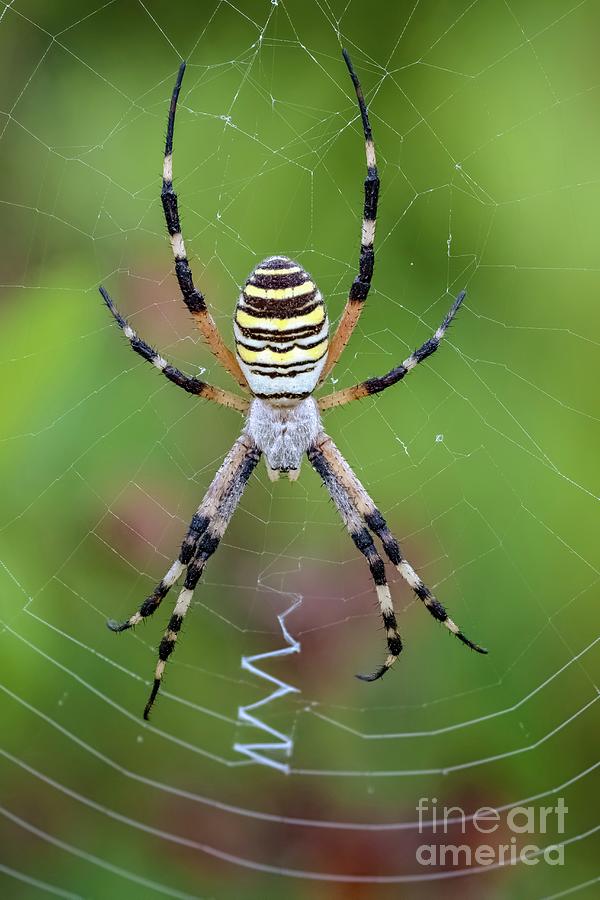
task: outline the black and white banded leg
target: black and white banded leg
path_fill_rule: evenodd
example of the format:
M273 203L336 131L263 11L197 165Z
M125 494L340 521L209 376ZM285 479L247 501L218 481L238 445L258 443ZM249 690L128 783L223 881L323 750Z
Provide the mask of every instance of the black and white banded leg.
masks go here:
M436 351L462 303L466 295L466 291L461 291L439 327L435 333L398 366L382 376L370 378L363 382L348 388L340 390L319 399L318 404L320 410L324 410L378 393L397 383L407 375L410 371Z
M148 720L150 711L160 688L166 663L173 651L186 614L191 603L195 589L209 558L214 554L240 500L246 485L260 458L260 451L253 445L248 448L244 462L236 474L229 491L225 494L214 516L210 521L206 531L197 544L194 555L188 566L183 588L180 593L166 631L159 645L158 658L152 690L144 711L144 719Z
M486 655L487 651L466 637L457 625L449 616L444 606L432 593L402 554L399 543L392 535L384 518L347 462L329 436L323 436L318 443L319 449L334 476L348 494L366 525L382 542L385 551L389 559L425 606L434 619L441 623L466 646L479 653Z
M218 403L243 413L248 410L249 404L247 400L226 390L215 387L194 377L187 376L172 365L153 348L137 335L135 331L117 309L105 288L101 286L99 291L112 315L128 339L133 350L159 370L169 380L189 393Z
M308 458L326 486L355 545L366 558L374 582L387 639L388 655L384 663L369 675L356 675L360 679L366 681L374 681L380 678L388 671L402 651L402 643L398 630L391 594L386 578L384 563L349 493L335 475L330 465L319 447L315 445L308 450Z
M225 497L244 476L251 447L247 439L243 438L236 441L221 465L191 521L186 535L182 543L178 557L150 595L146 598L137 611L121 624L111 618L106 625L113 631L122 632L134 626L154 613L194 556L200 539L208 529Z
M175 271L182 297L196 324L214 355L223 366L246 391L247 382L233 353L225 344L208 309L202 292L195 286L187 255L181 227L177 195L173 188L173 143L176 109L186 65L183 61L179 69L171 99L168 118L164 160L161 199L175 262Z
M171 588L187 567L186 576L167 629L159 645L159 656L152 691L144 712L144 719L148 718L150 710L158 692L166 663L173 650L196 586L206 564L217 548L240 500L246 485L260 458L260 452L247 436L242 436L234 445L212 482L191 523L176 560L154 590L135 613L120 624L111 619L107 624L112 631L120 632L132 627L155 612Z
M359 263L359 271L352 284L348 295L348 299L336 331L330 344L327 359L320 378L321 384L339 359L352 334L361 314L371 286L375 261L374 244L380 183L377 166L375 148L368 113L361 86L348 53L344 48L342 52L354 86L360 112L365 142L367 174L364 184L364 200Z
M384 518L375 506L373 512L366 515L365 520L368 526L382 541L387 556L436 621L440 622L463 643L471 649L482 654L487 654L487 650L481 647L469 639L449 616L444 606L431 592L423 582L407 560L403 558L399 544L390 531Z

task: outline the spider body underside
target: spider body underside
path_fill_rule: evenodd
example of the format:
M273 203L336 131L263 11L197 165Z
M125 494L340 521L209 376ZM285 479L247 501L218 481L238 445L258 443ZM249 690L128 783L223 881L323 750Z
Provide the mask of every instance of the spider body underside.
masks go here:
M175 262L175 272L183 299L212 353L246 393L242 397L182 373L137 335L115 306L104 287L99 288L105 302L135 352L154 365L169 380L189 393L234 409L246 416L242 432L225 458L192 519L176 560L140 608L121 624L109 619L108 628L117 632L127 630L153 614L180 577L186 575L160 646L152 691L143 713L146 720L160 687L166 663L172 653L195 590L207 562L217 548L259 460L263 455L270 480L276 480L283 474L296 481L305 455L321 478L355 545L366 559L375 588L386 634L388 653L386 659L372 674L356 676L365 681L376 681L388 671L403 650L384 564L372 538L380 540L385 554L433 617L465 644L479 653L487 652L465 636L408 563L382 515L323 427L320 412L382 391L395 384L437 349L464 298L464 291L459 294L440 326L424 344L390 372L315 400L313 394L337 362L356 325L368 295L374 268L374 242L379 186L374 143L362 90L346 50L342 51L356 94L364 134L367 170L358 272L349 290L346 306L330 343L326 305L311 276L297 262L285 256L270 256L253 269L239 296L234 318L235 356L224 344L203 296L194 283L181 230L177 197L173 188L173 136L176 108L186 63L181 64L172 96L168 119L161 198Z

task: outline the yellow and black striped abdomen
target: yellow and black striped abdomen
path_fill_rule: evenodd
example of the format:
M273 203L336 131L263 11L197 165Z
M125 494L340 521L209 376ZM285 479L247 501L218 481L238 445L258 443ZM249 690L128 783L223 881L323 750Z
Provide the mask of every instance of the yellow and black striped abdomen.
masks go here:
M311 277L299 264L286 257L278 256L268 258L258 265L250 275L239 298L234 319L234 328L238 360L251 389L256 396L276 402L286 403L306 397L314 390L325 362L328 348L328 320L322 297Z

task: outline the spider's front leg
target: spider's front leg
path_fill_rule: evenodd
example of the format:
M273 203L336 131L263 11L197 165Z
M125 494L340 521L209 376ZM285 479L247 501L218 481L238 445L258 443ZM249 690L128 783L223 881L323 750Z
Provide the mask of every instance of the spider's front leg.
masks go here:
M246 485L260 458L260 452L248 436L243 435L235 443L212 482L191 522L177 559L155 589L134 614L121 624L109 619L107 625L112 631L119 632L129 629L154 613L186 567L187 571L185 581L176 603L166 631L159 645L159 656L152 691L144 712L144 718L148 719L150 711L158 692L167 660L172 653L185 616L188 610L197 584L208 560L216 550L241 498Z
M345 507L349 508L353 517L362 525L372 543L367 528L380 538L387 556L433 617L442 624L463 643L478 653L486 654L487 650L467 638L448 614L441 602L434 596L402 554L400 546L390 531L385 520L355 474L331 439L323 433L308 452L309 459L321 476L358 548L367 555L356 537L355 524L350 527ZM397 655L392 653L388 630L388 644L391 653L386 662L369 680L380 677L387 671ZM382 611L386 622L383 602Z
M369 675L356 675L360 679L366 681L374 681L380 678L388 671L402 651L402 643L398 630L391 594L387 582L384 563L376 549L373 541L348 491L337 477L331 465L322 452L320 438L307 452L309 460L322 479L335 504L346 527L357 548L366 557L375 587L388 643L388 655L384 663Z

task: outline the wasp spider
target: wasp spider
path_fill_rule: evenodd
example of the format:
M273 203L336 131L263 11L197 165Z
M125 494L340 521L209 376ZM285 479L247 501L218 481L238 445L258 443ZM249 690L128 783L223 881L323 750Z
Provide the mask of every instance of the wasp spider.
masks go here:
M371 674L356 677L373 682L385 674L399 656L402 646L383 562L371 535L378 537L388 558L431 614L462 642L479 653L487 652L466 637L403 556L381 513L322 426L320 412L382 391L395 384L436 350L466 295L461 291L437 331L403 362L385 374L315 400L312 395L337 362L358 321L369 293L374 265L374 242L379 185L374 144L366 104L347 51L342 52L356 92L365 139L367 175L364 185L364 211L358 272L349 290L348 299L331 342L327 341L329 325L324 301L311 276L294 260L279 255L266 258L251 272L238 299L234 320L236 356L225 346L203 296L194 283L181 230L177 197L173 187L172 155L175 114L186 63L181 63L172 96L168 118L161 198L175 262L175 272L184 301L213 354L247 394L243 397L183 374L140 338L118 311L104 288L99 287L104 301L135 352L154 365L168 380L192 394L237 410L246 417L243 430L226 457L192 519L176 561L136 612L121 624L111 620L107 624L112 631L123 632L155 613L168 592L185 572L185 579L160 645L153 686L143 716L147 719L160 687L161 680L206 563L218 547L250 477L263 453L271 481L284 474L291 480L297 479L304 453L324 483L354 543L367 560L375 587L386 634L388 653L384 663Z

